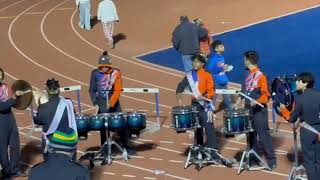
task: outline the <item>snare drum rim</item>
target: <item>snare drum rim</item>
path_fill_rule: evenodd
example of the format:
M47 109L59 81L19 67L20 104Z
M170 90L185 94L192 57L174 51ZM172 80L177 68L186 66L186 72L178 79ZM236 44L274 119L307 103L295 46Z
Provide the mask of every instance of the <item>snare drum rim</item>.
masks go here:
M225 111L223 115L225 117L237 117L246 116L250 116L250 111L247 109L237 109L236 111L234 110L229 111Z

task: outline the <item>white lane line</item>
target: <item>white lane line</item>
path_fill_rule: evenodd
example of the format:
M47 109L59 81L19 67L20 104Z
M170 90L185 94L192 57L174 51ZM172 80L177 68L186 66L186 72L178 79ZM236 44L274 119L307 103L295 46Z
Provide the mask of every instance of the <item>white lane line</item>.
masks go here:
M164 159L158 158L148 158L151 160L162 161Z
M81 113L84 113L95 109L95 107L90 108L85 110L82 110Z
M174 144L174 142L170 141L159 141L160 143L169 144Z
M139 159L144 159L146 157L138 156L131 156L131 157Z
M144 177L144 179L151 180L156 180L156 178L150 177Z
M153 140L145 139L140 138L137 140L141 141L146 142L153 142Z
M103 172L104 175L115 175L117 173L107 172Z
M169 160L169 162L178 163L184 163L184 161L178 160Z
M125 174L121 175L122 177L135 178L137 176L132 175Z
M25 13L25 15L35 15L40 14L44 14L47 12L28 12L30 13ZM0 19L11 19L17 17L15 16L0 16ZM62 8L58 9L53 10L55 11L70 10L71 10L75 9L73 8ZM1 13L1 9L0 11Z
M12 4L1 9L0 12L1 12L11 7L24 1L26 0L21 0L19 1L18 1Z

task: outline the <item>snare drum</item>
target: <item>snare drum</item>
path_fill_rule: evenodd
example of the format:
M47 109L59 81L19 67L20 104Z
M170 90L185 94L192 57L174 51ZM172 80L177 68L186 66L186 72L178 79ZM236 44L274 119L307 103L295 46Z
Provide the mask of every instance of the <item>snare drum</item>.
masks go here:
M250 114L249 110L245 109L234 109L232 110L226 110L224 113L224 133L227 134L240 134L249 132L251 129Z
M92 116L90 123L90 129L92 130L96 130L96 131L105 129L105 118L104 120L103 116L99 115L94 115L96 116Z
M90 123L92 116L93 115L85 114L80 114L76 116L76 120L77 130L80 131L90 131Z
M177 133L186 132L186 130L195 129L198 125L196 113L197 113L195 108L191 106L174 106L176 107L172 107L171 113L172 117L172 126L175 130L176 128Z
M146 128L146 114L144 113L131 112L127 113L127 121L128 129L131 131L136 132L142 130Z
M121 112L116 112L118 113L108 113L108 114L105 121L107 122L107 127L110 131L115 132L120 131L126 128L127 127L127 123L125 115Z

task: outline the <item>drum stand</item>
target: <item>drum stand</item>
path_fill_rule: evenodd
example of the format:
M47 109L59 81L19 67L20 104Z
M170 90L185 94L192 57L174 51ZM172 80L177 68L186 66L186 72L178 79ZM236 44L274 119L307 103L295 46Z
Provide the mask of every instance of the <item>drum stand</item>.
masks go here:
M297 134L296 129L294 124L292 124L293 126L293 134L294 146L293 144L294 150L294 161L293 166L290 173L288 180L307 180L307 178L302 176L301 173L301 172L305 172L304 166L302 165L299 166L298 156L297 139Z
M190 148L188 154L185 164L184 169L188 168L191 164L195 164L198 171L200 171L202 167L209 164L213 164L217 165L222 163L229 167L231 167L233 163L227 159L226 159L221 155L218 152L218 150L210 148L207 148L202 145L197 144L196 141L196 137L195 135L194 143ZM220 162L219 162L212 157L211 155L213 152L220 158L218 159L222 161ZM198 129L194 131L196 131L201 129L202 131L202 128L198 127Z
M250 167L250 155L253 154L262 164L265 170L266 169L271 170L270 168L262 159L250 146L251 146L249 134L251 132L248 132L246 133L247 137L247 147L245 151L242 154L241 160L239 166L237 173L238 176L244 168L245 169L249 171L252 170L257 170ZM246 163L244 162L245 160L247 161Z
M95 163L94 162L100 159L102 159L102 161L100 165L104 165L106 164L110 165L114 157L112 157L112 145L115 145L122 154L123 160L128 161L129 156L128 155L127 150L121 147L119 144L112 140L109 130L107 130L106 137L107 140L105 142L101 147L99 151L88 151L83 155L80 157L80 161L88 159L91 167L94 167Z

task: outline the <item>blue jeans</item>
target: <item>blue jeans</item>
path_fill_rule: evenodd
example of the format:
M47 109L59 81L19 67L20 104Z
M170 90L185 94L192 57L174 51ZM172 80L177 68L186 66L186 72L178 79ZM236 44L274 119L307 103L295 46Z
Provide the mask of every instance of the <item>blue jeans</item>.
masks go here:
M223 102L225 106L228 110L232 110L233 107L232 106L231 99L229 95L225 94L223 94ZM215 84L215 88L218 89L226 89L228 88L227 85L223 85ZM212 100L213 100L213 104L215 104L217 97L217 95L215 95Z
M91 6L90 5L90 1L82 3L79 4L79 11L80 21L79 25L84 27L85 29L89 30L91 29L90 20L90 10Z
M191 59L193 55L181 55L182 57L182 61L184 66L185 72L188 72L192 70L193 68L192 63L192 59Z

